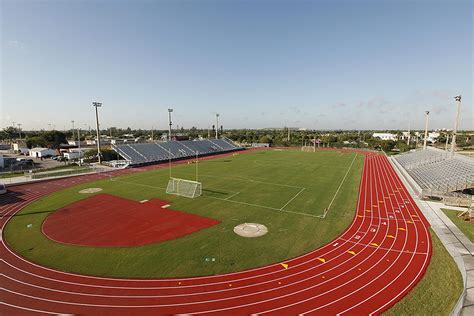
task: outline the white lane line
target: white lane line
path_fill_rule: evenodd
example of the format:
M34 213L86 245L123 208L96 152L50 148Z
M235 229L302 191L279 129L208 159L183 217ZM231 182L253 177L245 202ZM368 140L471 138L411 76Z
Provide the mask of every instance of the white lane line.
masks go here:
M12 304L7 303L2 301L1 303L0 301L0 305L4 304L3 305L18 309L24 310L37 313L47 314L51 314L62 315L61 313L48 311L35 309L24 307Z

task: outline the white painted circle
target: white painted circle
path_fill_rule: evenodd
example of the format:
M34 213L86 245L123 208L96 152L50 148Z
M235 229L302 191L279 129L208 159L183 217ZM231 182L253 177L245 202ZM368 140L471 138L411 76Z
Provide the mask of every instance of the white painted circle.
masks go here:
M268 232L268 228L264 225L256 223L244 223L234 227L234 232L238 235L244 237L250 238L255 237L259 237L264 235Z
M84 194L90 194L102 191L102 188L86 188L88 189L84 189L80 191L79 192L79 193Z

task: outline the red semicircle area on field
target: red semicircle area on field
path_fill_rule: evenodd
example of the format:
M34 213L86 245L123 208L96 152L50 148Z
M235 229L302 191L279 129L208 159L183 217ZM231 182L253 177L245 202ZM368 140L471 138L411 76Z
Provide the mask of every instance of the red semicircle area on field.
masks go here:
M84 246L105 247L126 247L139 246L171 240L193 233L220 223L216 220L163 207L171 202L155 199L142 203L108 194L98 194L68 205L49 215L45 220L42 228L43 232L48 238L61 243Z

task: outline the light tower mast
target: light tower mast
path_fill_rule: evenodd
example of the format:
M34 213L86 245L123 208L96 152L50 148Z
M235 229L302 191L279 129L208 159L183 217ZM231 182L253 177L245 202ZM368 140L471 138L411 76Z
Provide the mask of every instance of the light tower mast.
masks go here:
M215 129L216 135L216 139L218 139L218 133L219 119L219 115L220 114L216 113L216 125Z
M171 109L170 107L168 110L169 125L169 129L168 140L171 141L171 133L172 127L171 114L173 111L172 107Z
M455 97L455 100L457 104L457 110L454 128L452 137L451 146L451 157L454 156L454 152L456 144L456 138L458 126L459 118L460 114L461 100L461 95L459 95Z
M98 102L92 102L92 104L95 108L96 120L96 128L97 146L97 150L98 160L99 164L101 164L101 160L100 141L100 132L99 123L98 108L102 106L102 103Z
M428 129L429 117L429 111L425 111L425 132L424 137L423 150L426 150L427 146Z

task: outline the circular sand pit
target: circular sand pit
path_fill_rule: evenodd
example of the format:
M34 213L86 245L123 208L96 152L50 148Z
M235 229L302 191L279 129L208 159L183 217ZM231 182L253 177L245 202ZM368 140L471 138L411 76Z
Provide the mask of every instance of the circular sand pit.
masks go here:
M102 191L102 188L86 188L88 189L84 189L80 191L79 192L79 193L84 194L90 194Z
M239 235L243 237L248 237L250 238L255 237L259 237L264 235L268 232L268 228L264 225L255 223L244 223L234 227L234 232Z

